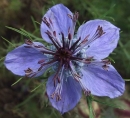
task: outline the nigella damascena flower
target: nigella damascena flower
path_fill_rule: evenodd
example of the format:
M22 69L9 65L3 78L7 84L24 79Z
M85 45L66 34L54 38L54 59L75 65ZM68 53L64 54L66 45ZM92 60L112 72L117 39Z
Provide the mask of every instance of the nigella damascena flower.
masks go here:
M37 42L33 42L29 40L26 40L25 43L7 54L5 61L5 66L16 75L31 77L36 77L42 75L50 67L55 73L48 78L47 87L47 93L52 106L58 110L62 113L66 112L72 109L77 104L80 99L81 95L81 89L84 93L86 95L92 94L98 96L107 96L111 98L117 97L123 94L124 90L124 81L122 78L111 64L109 60L104 58L108 57L111 52L116 48L119 38L119 30L121 30L109 22L104 20L91 20L80 26L75 36L74 34L75 26L78 18L78 14L76 11L74 14L67 8L63 4L58 4L49 9L43 17L41 25L41 34L44 40L50 44L52 44L47 48L41 43Z

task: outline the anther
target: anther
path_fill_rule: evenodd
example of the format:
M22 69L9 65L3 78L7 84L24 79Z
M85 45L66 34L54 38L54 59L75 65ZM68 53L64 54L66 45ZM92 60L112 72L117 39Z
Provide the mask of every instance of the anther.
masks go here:
M31 46L23 46L26 48L31 48Z
M103 65L102 67L103 69L108 71L109 66L107 65Z
M61 78L57 77L58 83L60 83L60 79Z
M53 34L56 38L56 31L53 31Z
M55 96L56 98L56 100L57 102L61 100L61 96L57 93L53 92L55 93L52 93L50 96L53 100Z
M78 12L75 12L73 16L73 21L76 22L78 20L79 14Z
M49 22L53 25L52 21L49 17Z
M25 44L30 45L34 44L33 43L30 39L26 39L25 42Z
M91 94L91 91L87 90L83 89L85 90L83 90L85 95L88 96Z
M104 34L106 33L104 32L103 31L103 30L101 26L99 25L96 31L96 32L98 35L97 39L98 38L100 37Z
M43 48L43 46L41 45L34 45L34 47L39 48Z
M68 34L68 38L70 41L72 37L70 33Z
M73 16L69 14L67 14L69 18L73 20L73 22L76 22L78 20L79 14L80 13L76 12L73 14Z
M42 20L50 29L50 23L48 22L46 17L45 16Z
M103 59L102 62L107 65L111 64L111 61L108 59Z
M26 70L24 70L26 74L27 73L32 73L33 71L33 70L29 68Z
M29 77L32 73L33 75L33 70L29 68L28 69L23 71L25 71L25 76Z
M73 16L69 14L67 14L69 18L73 19Z
M63 47L65 47L65 45L64 34L61 32L62 37Z
M79 46L81 46L81 45L86 43L88 41L88 37L91 35L87 35L83 41L81 42Z
M43 67L42 64L38 70L39 71L41 71Z
M41 60L40 61L39 59L38 64L40 64L44 62L46 61L43 59Z
M58 96L57 94L56 99L57 102L61 100L61 96L59 94Z
M81 37L79 37L79 38L70 48L70 50L74 50L76 46L79 42L81 39Z

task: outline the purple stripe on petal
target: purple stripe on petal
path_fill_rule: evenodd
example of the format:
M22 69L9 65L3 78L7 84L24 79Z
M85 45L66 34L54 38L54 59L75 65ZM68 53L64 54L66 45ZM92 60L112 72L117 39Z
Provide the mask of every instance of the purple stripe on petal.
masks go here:
M5 59L4 63L7 69L8 69L15 74L21 76L25 76L25 71L26 73L30 73L33 72L31 73L37 72L41 65L37 63L39 62L37 61L44 60L42 59L46 60L47 58L42 52L41 54L39 47L38 49L34 47L29 47L29 45L25 44L22 45L16 48L7 54ZM37 76L40 76L45 70L43 71L42 69L41 72L40 70L36 76L35 74L35 78ZM32 42L36 45L40 45L42 46L44 45L38 42Z
M87 47L89 44L89 48L87 50L86 48L86 53L88 57L94 57L94 59L103 59L107 57L116 47L119 39L119 31L120 29L113 25L109 22L104 20L91 20L80 26L78 30L77 37L81 37L81 40L84 40L86 36L90 36L88 38L88 42L86 44ZM100 29L98 33L96 33L98 26L102 27L103 32L105 33L100 36L99 34L101 33Z
M41 24L41 34L43 39L49 43L52 43L48 36L45 32L48 30L50 32L51 32L52 35L58 39L61 39L61 32L63 33L66 38L68 36L68 32L69 28L72 28L73 27L73 23L71 18L68 17L68 13L69 15L73 15L71 11L66 7L62 4L58 4L49 9L45 15L43 17L43 22ZM44 22L46 21L49 23Z
M71 77L65 78L64 76L63 80L61 95L61 100L57 101L56 98L56 97L55 95L52 99L52 94L53 94L57 86L54 87L54 83L53 79L54 75L50 76L52 77L49 77L47 84L47 93L50 101L53 107L55 108L63 114L64 113L70 110L76 106L76 105L79 101L81 97L81 87L80 87L78 82L76 81Z

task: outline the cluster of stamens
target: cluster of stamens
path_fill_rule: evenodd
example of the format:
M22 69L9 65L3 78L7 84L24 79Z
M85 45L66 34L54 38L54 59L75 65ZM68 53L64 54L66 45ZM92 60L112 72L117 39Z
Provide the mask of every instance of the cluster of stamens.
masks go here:
M72 33L75 31L70 32L70 28L68 28L68 35L69 36L65 37L63 32L60 33L61 37L61 39L58 39L57 36L58 35L56 31L53 28L53 23L51 19L52 18L48 18L44 17L43 20L43 21L49 29L45 32L53 44L54 48L54 50L46 48L46 47L39 45L35 45L31 40L27 40L24 42L28 45L24 47L30 48L31 47L35 48L40 51L44 54L47 55L51 55L48 60L42 59L44 60L40 60L39 59L38 64L42 65L38 68L37 72L32 72L34 71L29 68L26 70L25 69L26 76L32 77L38 73L40 71L46 66L49 65L53 65L57 63L56 73L55 74L53 79L54 83L54 86L57 88L51 96L53 99L55 95L58 102L61 98L60 93L62 92L58 92L61 87L61 85L58 85L62 83L63 76L61 76L61 70L63 70L63 69L67 71L67 73L72 73L69 75L73 76L74 79L80 83L83 89L85 94L89 94L90 92L91 91L87 90L81 82L80 80L81 78L80 74L79 76L80 70L76 70L77 66L80 66L79 62L87 64L89 64L93 61L93 57L83 57L85 56L78 57L80 56L77 56L81 54L81 50L87 46L89 47L92 42L103 35L105 33L102 28L101 26L98 26L96 31L92 38L90 40L89 37L89 33L82 41L80 36L75 42L72 38L74 34ZM78 17L78 12L76 12L73 16L68 14L68 17L71 18L74 25L74 28ZM103 64L103 69L108 70L108 61L103 60L104 66ZM77 65L74 64L77 63ZM57 86L56 85L57 83Z

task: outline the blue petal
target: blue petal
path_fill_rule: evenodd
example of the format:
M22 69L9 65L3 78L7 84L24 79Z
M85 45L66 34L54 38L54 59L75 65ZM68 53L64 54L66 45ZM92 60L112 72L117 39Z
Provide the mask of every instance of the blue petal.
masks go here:
M125 83L121 76L119 74L112 65L109 65L109 66L108 70L104 70L100 64L99 65L89 64L87 67L86 65L82 71L83 77L81 80L84 85L90 90L93 95L102 96L107 96L111 98L114 98L122 95L125 90Z
M91 20L86 23L80 26L78 30L77 36L82 38L80 39L82 40L88 35L89 35L88 40L91 40L92 36L94 35L96 31L98 26L101 26L103 30L106 33L104 34L100 37L93 41L93 42L89 44L88 43L89 47L86 51L87 56L90 57L94 57L94 59L103 59L107 57L108 57L108 56L117 46L117 45L119 38L119 31L120 29L113 25L109 22L104 20Z
M53 79L54 75L50 76L52 77L49 77L47 84L47 93L50 101L53 107L55 108L63 114L63 113L67 112L75 107L76 105L79 101L81 97L81 88L78 82L73 79L72 77L64 78L62 79L64 79L63 82L61 96L61 100L57 101L56 100L55 96L52 100L51 96L55 90L56 88L55 86L54 88L54 83Z
M38 64L38 60L39 61L43 59L47 59L47 57L42 53L38 50L33 47L29 48L25 47L28 45L24 44L16 48L12 51L7 54L5 59L4 63L7 69L9 70L13 73L20 76L25 76L25 70L27 70L29 68L33 70L33 72L37 72L40 67L40 64ZM39 76L46 70L43 70L39 71L39 73L34 77ZM32 42L37 45L42 45L41 43L37 42Z
M49 43L51 43L51 40L50 40L45 32L47 32L47 30L53 34L54 30L56 33L56 35L57 39L61 39L61 35L58 35L62 32L66 38L68 36L68 32L69 28L72 28L73 26L73 24L71 18L68 17L68 13L69 15L73 15L71 11L66 7L62 4L58 4L49 9L45 15L44 14L43 18L46 17L51 26L51 29L47 27L45 23L43 21L41 24L41 34L43 39ZM50 23L52 22L52 24ZM51 19L51 22L50 21Z

